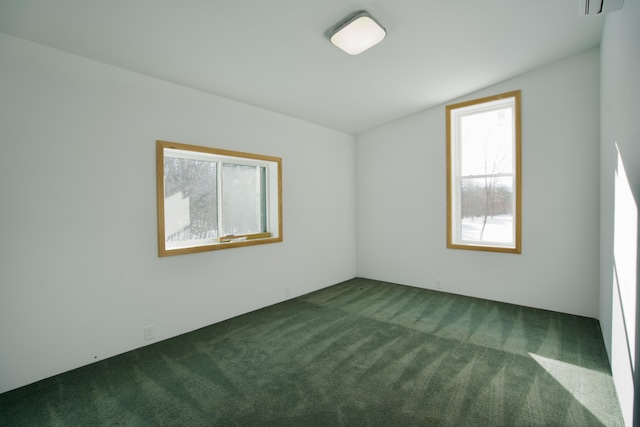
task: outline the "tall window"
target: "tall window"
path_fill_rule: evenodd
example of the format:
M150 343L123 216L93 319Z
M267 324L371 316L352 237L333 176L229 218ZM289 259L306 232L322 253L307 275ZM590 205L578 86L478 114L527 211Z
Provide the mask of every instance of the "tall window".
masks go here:
M282 241L281 164L280 158L161 141L157 141L158 245L159 255L163 256Z
M521 172L520 113L520 90L503 94L447 106L447 214L448 218L447 247L452 248L517 253L521 253Z

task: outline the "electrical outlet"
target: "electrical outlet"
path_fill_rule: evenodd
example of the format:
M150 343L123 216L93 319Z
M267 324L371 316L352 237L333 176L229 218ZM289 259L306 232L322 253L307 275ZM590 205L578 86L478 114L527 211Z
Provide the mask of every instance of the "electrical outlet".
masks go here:
M155 328L153 324L152 324L144 327L144 334L145 340L150 340L154 338L155 336Z
M436 279L435 281L435 285L436 289L441 290L443 289L443 280L441 279Z

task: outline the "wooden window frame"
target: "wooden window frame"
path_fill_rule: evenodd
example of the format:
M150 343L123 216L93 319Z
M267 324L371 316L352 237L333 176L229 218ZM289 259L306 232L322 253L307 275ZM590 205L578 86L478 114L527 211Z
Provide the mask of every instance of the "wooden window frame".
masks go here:
M278 157L227 150L158 140L156 144L156 166L158 255L161 257L256 245L283 242L282 199L282 159ZM272 170L268 177L269 199L267 210L271 219L267 231L259 233L230 235L220 236L205 244L200 243L189 246L182 246L178 248L168 248L166 244L165 227L165 216L164 169L165 149L182 150L188 153L201 153L241 160L267 162ZM273 183L274 178L277 182Z
M446 106L446 131L447 145L446 149L447 195L447 247L451 249L459 249L521 254L522 244L521 232L522 222L522 175L521 134L521 90L496 95L449 105ZM457 195L460 191L460 178L458 172L459 166L458 141L454 141L454 128L457 118L456 111L477 105L480 110L481 105L512 98L514 107L513 122L514 127L513 134L513 190L515 194L513 219L514 223L513 245L501 245L493 243L484 244L480 243L470 243L480 241L462 241L460 236L454 230L454 226L458 231L459 209L455 204L460 203L461 197Z

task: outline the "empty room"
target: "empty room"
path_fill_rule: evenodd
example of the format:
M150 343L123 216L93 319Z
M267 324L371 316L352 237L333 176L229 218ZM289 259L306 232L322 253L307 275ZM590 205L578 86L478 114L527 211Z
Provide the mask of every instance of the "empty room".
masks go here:
M441 1L315 1L0 0L0 426L152 425L389 426L640 426L635 389L637 352L638 202L640 195L640 4L639 0Z

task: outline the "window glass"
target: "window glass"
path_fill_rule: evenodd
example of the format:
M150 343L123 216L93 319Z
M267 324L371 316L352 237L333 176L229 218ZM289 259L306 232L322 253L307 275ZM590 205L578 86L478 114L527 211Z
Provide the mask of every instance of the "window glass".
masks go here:
M494 173L511 173L513 169L513 112L510 108L465 115L460 118L461 132L461 169L460 174L464 176Z
M223 189L222 193L223 205L223 218L222 223L224 228L223 235L231 235L253 233L261 233L266 231L266 200L263 182L265 174L265 168L261 167L228 163L224 163L223 168Z
M482 178L462 178L461 183L461 209L460 216L461 232L460 241L465 242L492 242L500 244L514 244L513 189L513 179L509 177L484 177Z
M167 246L172 247L184 246L188 242L196 242L202 240L209 240L218 238L217 198L217 162L164 156L164 176L165 182L164 199L165 221L165 237Z

